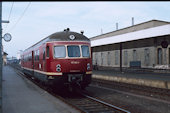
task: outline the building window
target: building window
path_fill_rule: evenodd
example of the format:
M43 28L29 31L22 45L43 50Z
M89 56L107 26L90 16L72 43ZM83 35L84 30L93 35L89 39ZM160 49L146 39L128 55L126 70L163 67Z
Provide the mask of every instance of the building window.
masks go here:
M169 65L170 63L170 47L169 49Z
M167 55L166 50L168 49L164 48L164 50L163 55L164 53L163 58L163 64L167 64Z
M148 48L144 50L144 61L146 66L150 65L149 64L149 59L150 53Z
M108 65L112 64L111 63L110 51L109 53L108 51L107 60Z
M103 53L101 53L101 67L103 64Z
M158 65L159 63L161 66L162 62L162 49L160 48L158 48L158 59L157 57L158 61Z
M97 64L98 62L98 55L96 51L95 56L95 65L99 65Z
M118 51L116 49L115 54L115 65L118 65Z
M133 50L133 61L137 61L137 51L135 50Z
M128 52L126 51L124 51L124 65L127 65L128 63Z

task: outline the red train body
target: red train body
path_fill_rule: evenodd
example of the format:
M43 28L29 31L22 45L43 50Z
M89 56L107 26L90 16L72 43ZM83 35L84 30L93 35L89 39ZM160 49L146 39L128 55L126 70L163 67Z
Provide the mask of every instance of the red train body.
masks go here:
M91 81L92 67L92 58L90 40L82 34L80 34L75 32L71 32L68 30L64 30L66 31L55 33L42 40L29 48L25 50L21 56L21 65L24 73L33 77L49 85L51 85L57 87L61 87L67 85L78 84L83 89L89 85Z

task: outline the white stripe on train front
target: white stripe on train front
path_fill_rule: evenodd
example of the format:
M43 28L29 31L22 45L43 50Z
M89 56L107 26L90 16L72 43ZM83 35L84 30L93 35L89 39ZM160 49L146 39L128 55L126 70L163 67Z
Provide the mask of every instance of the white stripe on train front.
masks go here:
M27 70L36 72L47 75L63 75L63 73L59 72L61 73L51 72L46 72L38 70L28 68L22 67L23 68Z

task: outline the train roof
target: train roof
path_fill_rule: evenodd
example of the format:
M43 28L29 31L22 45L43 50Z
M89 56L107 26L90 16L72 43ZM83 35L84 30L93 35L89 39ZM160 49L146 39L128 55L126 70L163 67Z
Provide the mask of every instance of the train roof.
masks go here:
M24 52L32 48L35 48L40 45L47 42L60 41L85 41L90 42L90 39L89 39L85 36L82 34L75 32L69 31L69 29L59 32L54 33L43 39L30 47L25 50L24 51Z
M90 39L89 39L85 36L81 34L74 32L68 31L65 31L61 32L57 32L47 37L50 39L47 41L90 41Z

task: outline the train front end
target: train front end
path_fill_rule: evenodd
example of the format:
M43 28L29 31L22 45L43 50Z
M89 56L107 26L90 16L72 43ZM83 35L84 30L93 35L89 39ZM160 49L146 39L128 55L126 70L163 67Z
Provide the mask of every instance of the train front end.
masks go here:
M90 41L86 39L87 40L83 40L83 39L85 36L81 34L76 34L70 33L70 34L66 36L69 40L64 41L60 41L52 42L48 43L48 45L51 49L51 55L52 57L48 63L49 70L47 70L54 73L58 73L58 76L50 76L51 78L52 83L57 87L64 86L68 86L73 88L76 87L80 87L83 89L84 89L91 83L92 67L92 58ZM74 38L75 39L70 39L70 38ZM80 40L76 40L76 38L78 39Z

